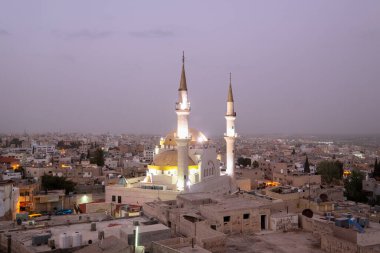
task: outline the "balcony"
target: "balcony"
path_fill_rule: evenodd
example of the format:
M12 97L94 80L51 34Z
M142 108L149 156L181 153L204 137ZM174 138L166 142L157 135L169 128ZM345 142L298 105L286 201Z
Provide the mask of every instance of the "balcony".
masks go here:
M177 102L175 106L175 109L178 110L186 111L190 111L190 105L189 101L188 103L183 103Z

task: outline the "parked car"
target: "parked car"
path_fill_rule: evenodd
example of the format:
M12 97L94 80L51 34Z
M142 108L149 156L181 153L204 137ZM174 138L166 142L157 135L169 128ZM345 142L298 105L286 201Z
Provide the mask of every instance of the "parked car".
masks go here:
M40 211L39 213L43 216L52 215L52 212L48 211Z
M29 219L40 217L43 215L40 213L31 213L28 215Z
M70 209L64 209L60 210L57 210L55 213L55 215L66 215L71 214L74 212Z

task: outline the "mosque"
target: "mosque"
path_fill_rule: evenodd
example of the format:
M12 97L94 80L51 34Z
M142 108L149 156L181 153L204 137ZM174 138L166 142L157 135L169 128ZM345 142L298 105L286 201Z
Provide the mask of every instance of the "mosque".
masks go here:
M215 145L201 132L195 129L189 127L189 116L191 110L185 71L185 59L183 55L182 62L182 69L178 93L178 100L175 105L175 111L177 115L177 129L167 134L165 138L161 138L159 145L155 149L155 153L153 161L148 167L147 174L145 177L127 179L117 185L111 185L106 187L106 202L115 202L118 198L118 203L125 204L140 204L151 201L158 200L174 200L179 193L186 192L210 192L224 194L236 190L236 184L234 178L234 143L237 136L235 129L235 125L236 113L234 109L234 103L231 80L231 75L228 92L227 101L227 111L225 116L226 122L226 132L224 136L226 143L226 172L221 174L220 162L217 158L217 153Z

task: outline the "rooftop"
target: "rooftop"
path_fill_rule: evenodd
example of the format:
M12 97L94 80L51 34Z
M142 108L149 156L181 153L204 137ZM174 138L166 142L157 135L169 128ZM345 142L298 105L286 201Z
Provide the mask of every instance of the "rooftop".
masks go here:
M241 196L231 196L223 198L224 199L216 200L219 202L216 204L212 204L204 205L204 207L213 209L216 212L225 211L238 210L242 210L262 207L266 207L272 203L270 200L259 198L253 197L255 196L239 195Z
M35 252L42 252L50 250L49 245L32 246L32 237L36 235L50 233L52 238L56 243L56 247L58 247L59 237L60 235L65 233L69 235L79 232L82 236L82 245L88 245L90 240L95 244L98 240L98 231L104 231L106 237L114 235L120 238L120 231L122 230L127 234L133 234L134 226L134 221L139 221L139 229L140 233L145 232L167 230L168 228L162 224L144 225L144 222L150 221L144 217L137 217L132 219L116 219L100 221L96 222L96 231L91 231L91 222L61 225L44 227L45 226L37 227L35 229L15 231L11 233L13 238L28 248L33 250Z

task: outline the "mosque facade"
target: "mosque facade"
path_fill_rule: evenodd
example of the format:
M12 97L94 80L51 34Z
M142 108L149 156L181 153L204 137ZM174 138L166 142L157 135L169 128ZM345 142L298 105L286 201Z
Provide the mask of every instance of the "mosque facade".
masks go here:
M146 177L127 179L122 184L106 186L106 202L111 202L116 199L122 199L121 204L140 204L151 201L158 200L170 200L175 199L177 195L183 192L210 192L224 194L232 191L236 189L234 181L234 145L237 135L235 131L235 125L236 113L234 109L234 102L231 81L231 77L227 96L226 129L224 136L226 143L226 173L222 173L220 167L220 162L217 158L217 151L215 145L200 131L189 127L189 118L191 110L185 71L185 59L183 55L180 83L178 91L178 100L175 105L175 111L177 115L177 129L167 134L165 138L161 138L159 145L156 146L153 161L147 168L147 173Z

